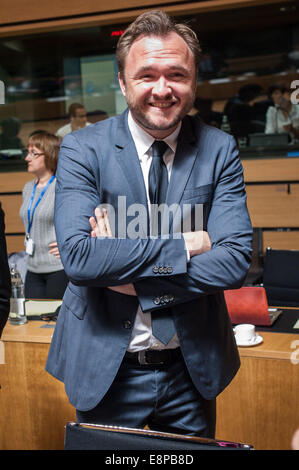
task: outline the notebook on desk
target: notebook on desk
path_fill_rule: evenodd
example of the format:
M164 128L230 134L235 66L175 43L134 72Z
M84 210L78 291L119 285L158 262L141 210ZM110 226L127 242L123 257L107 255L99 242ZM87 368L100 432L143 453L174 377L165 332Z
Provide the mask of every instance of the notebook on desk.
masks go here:
M282 310L269 307L266 294L264 287L256 286L245 286L241 288L233 290L228 290L224 291L225 300L230 317L233 324L248 323L260 326L271 326L281 314Z

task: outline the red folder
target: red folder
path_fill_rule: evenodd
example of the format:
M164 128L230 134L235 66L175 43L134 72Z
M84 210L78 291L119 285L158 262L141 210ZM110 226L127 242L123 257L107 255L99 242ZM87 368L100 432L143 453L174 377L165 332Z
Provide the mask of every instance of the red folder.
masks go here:
M269 314L267 297L265 289L263 287L249 286L248 287L244 287L234 290L228 290L224 291L225 298L229 315L233 324L246 323L257 325L270 326L271 324L271 318Z

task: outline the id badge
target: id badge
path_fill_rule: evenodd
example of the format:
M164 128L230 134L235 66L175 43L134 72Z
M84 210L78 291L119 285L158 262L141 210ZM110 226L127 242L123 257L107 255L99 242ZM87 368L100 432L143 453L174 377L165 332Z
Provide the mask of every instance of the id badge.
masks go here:
M34 251L34 244L33 240L29 237L26 236L25 239L26 254L32 256Z

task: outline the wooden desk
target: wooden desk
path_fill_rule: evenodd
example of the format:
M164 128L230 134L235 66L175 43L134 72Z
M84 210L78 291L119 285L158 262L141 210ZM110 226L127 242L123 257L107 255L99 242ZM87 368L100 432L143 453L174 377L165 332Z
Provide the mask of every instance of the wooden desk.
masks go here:
M241 442L253 444L256 449L289 449L292 435L299 424L299 365L292 364L290 355L299 349L299 335L262 332L264 341L261 345L250 348L240 348L241 361L242 365L239 372L228 388L218 397L217 404L218 412L216 438ZM75 420L75 410L68 402L63 385L44 370L53 328L46 328L56 324L37 321L31 321L21 326L6 325L2 337L5 348L5 364L0 365L0 450L27 449L63 449L64 435L64 427L67 421ZM294 340L298 342L294 349Z
M247 348L239 348L241 360L241 368L232 382L217 399L217 422L216 437L228 440L242 442L253 445L256 450L290 450L292 435L299 426L299 334L294 334L261 332L264 342L258 346Z
M24 325L14 326L7 323L1 339L4 343L5 348L5 364L0 365L0 449L7 450L48 450L63 449L64 443L64 427L67 422L76 420L74 408L68 402L64 389L64 385L46 372L45 367L48 351L54 329L55 323L50 323L39 321L31 321Z

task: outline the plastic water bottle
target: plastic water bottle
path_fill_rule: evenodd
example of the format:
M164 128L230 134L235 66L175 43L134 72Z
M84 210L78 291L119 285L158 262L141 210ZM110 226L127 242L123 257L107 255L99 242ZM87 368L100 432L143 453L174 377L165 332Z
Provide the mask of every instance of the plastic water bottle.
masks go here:
M25 311L25 304L24 285L20 274L17 269L16 264L13 264L10 269L11 281L11 290L12 292L10 302L10 310L9 319L11 324L16 325L21 325L27 322L27 319Z
M228 119L229 118L225 115L224 114L222 119L221 126L221 130L227 133L231 133L231 129Z

